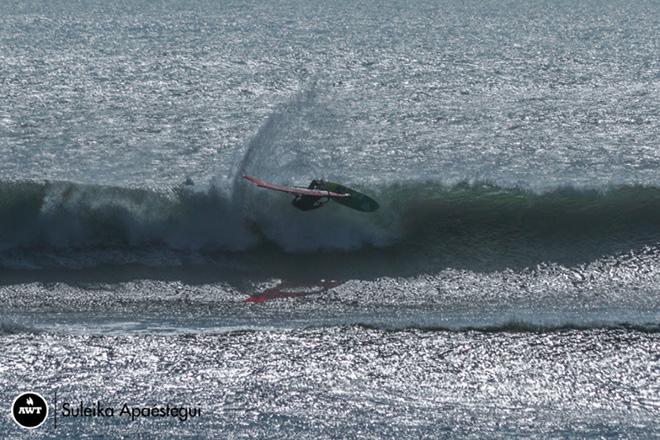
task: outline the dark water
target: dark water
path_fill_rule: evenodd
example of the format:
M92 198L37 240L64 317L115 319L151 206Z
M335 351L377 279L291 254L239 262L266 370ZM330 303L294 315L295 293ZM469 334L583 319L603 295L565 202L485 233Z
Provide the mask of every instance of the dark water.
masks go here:
M51 414L43 427L29 433L16 426L7 412L0 422L1 437L150 438L654 438L660 436L660 111L659 41L660 7L654 1L613 2L329 2L4 2L0 3L0 304L0 399L7 409L20 391L37 391L50 401ZM340 182L374 197L382 208L368 215L334 204L305 214L292 208L289 195L258 189L240 178L244 173L286 185L307 185L315 176ZM117 407L171 406L201 409L201 416L187 418L63 417L63 403Z

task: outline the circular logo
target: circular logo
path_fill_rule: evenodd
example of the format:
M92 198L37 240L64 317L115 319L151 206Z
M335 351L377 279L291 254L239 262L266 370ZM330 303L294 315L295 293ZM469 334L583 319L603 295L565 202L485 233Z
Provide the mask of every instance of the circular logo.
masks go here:
M37 393L31 392L21 393L13 402L11 410L14 421L20 426L24 428L33 429L38 427L44 422L48 415L48 406L47 402L42 396Z

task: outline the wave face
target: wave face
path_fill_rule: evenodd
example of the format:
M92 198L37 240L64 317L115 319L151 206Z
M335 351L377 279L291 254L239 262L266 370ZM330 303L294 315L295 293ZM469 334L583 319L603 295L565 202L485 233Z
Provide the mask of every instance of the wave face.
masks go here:
M622 186L600 189L558 188L539 193L519 188L506 188L484 183L461 183L449 186L430 181L369 186L345 182L375 197L382 205L375 214L365 214L334 204L314 212L300 212L290 207L289 196L252 187L238 180L230 185L217 184L202 190L188 185L161 191L68 183L0 182L0 250L5 258L15 253L91 251L145 251L150 249L189 253L258 252L265 249L270 253L299 254L341 252L348 255L394 252L405 259L423 256L431 262L496 259L523 265L540 261L558 259L566 262L585 261L605 253L622 252L644 246L655 246L660 240L660 187Z
M249 235L239 233L241 225L226 199L215 191L201 192L189 191L179 188L161 192L147 190L60 182L50 183L13 182L0 184L0 248L4 250L15 248L87 249L96 247L107 248L138 247L148 245L160 245L182 250L187 249L196 250L205 248L242 249L249 245Z

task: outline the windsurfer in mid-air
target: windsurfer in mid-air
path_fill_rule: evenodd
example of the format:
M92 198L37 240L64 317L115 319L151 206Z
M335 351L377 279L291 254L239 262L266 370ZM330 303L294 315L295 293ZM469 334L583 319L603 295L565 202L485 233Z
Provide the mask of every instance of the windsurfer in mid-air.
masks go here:
M340 184L314 179L307 188L290 187L283 185L270 183L252 176L244 175L244 179L259 187L265 188L270 190L288 193L295 197L292 203L294 207L300 210L305 211L313 210L323 206L330 200L355 210L365 212L372 212L378 209L379 206L377 202L369 197L357 191Z

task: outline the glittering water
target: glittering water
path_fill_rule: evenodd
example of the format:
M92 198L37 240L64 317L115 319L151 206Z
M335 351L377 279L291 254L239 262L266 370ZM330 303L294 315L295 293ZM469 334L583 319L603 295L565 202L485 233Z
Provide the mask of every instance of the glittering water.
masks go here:
M202 402L207 415L183 424L175 420L74 420L62 420L59 428L76 436L149 434L158 431L167 436L290 438L347 437L488 437L497 438L598 437L637 438L657 432L658 382L650 377L649 365L657 361L658 335L628 331L570 331L543 334L403 331L387 332L356 327L280 331L259 331L171 336L82 336L34 335L28 348L20 347L23 336L3 336L2 350L18 371L38 365L45 371L35 380L27 380L20 374L3 375L1 383L47 387L54 382L73 400L95 396L103 388L105 406L120 406L120 402L171 401L184 396L191 406ZM95 373L81 375L81 365ZM44 359L42 352L53 353Z
M0 398L7 407L20 390L32 390L62 401L200 406L204 415L189 420L98 418L49 420L36 435L99 438L103 436L281 438L655 438L660 430L660 158L660 67L658 56L660 9L655 1L605 2L333 2L29 2L0 1L0 303ZM247 173L281 184L306 185L313 176L343 182L377 198L380 211L364 215L334 204L308 214L291 209L288 196L255 188L239 179ZM12 437L22 434L8 416L0 419L0 434Z

